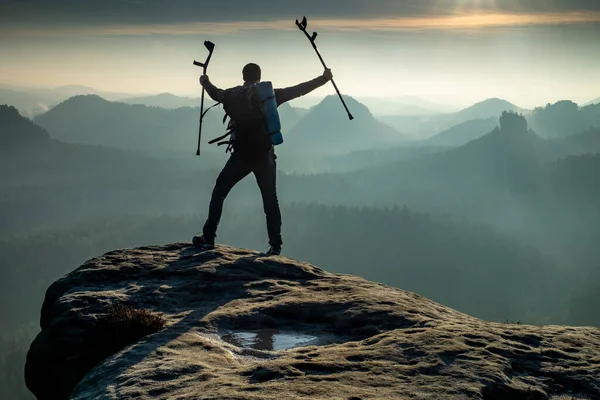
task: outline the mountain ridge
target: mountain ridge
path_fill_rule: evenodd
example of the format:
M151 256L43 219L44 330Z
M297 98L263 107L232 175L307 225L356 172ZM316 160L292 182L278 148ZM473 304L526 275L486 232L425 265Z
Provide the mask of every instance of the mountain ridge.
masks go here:
M328 95L320 103L310 108L303 117L287 135L283 140L294 150L307 152L312 155L339 154L376 147L386 146L391 143L405 142L407 138L399 132L377 120L366 106L350 96L343 96L345 102L354 119L350 121L338 96Z
M521 113L525 110L504 99L494 97L492 98L488 98L482 101L476 103L455 113L453 116L453 120L463 122L477 118L488 117L497 117L504 111L511 111Z
M600 97L599 97L584 104L584 106L595 104L600 104Z
M22 116L16 107L4 104L0 104L0 138L1 150L14 150L15 147L22 147L29 144L46 142L50 140L50 136L48 132L28 118Z
M497 118L481 118L466 121L453 126L423 141L426 145L447 146L460 146L483 135L487 132L491 131L497 124Z
M56 138L67 142L107 146L130 150L139 150L157 154L174 152L179 153L191 152L197 147L198 129L200 108L185 107L174 109L168 109L138 104L128 104L116 101L110 101L94 94L71 97L44 114L36 117L35 122L47 129ZM216 136L225 130L217 112L206 114L203 124L204 135L202 144L208 148L208 140L212 139L211 131Z

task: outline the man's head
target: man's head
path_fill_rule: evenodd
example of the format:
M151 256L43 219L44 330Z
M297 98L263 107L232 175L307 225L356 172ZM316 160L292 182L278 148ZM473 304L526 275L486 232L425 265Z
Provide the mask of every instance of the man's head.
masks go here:
M261 80L261 72L260 68L257 64L251 63L247 63L244 67L242 71L243 76L243 80L246 82L256 82Z

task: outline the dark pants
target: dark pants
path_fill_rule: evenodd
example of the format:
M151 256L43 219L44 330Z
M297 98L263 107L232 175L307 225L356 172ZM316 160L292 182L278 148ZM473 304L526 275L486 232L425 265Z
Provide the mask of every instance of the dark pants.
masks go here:
M282 246L281 229L281 218L276 189L276 156L272 151L262 156L250 159L238 155L232 154L217 179L213 190L209 208L209 214L203 229L203 235L212 238L216 237L216 232L222 213L224 200L234 186L252 172L255 176L256 180L261 192L266 220L270 246Z

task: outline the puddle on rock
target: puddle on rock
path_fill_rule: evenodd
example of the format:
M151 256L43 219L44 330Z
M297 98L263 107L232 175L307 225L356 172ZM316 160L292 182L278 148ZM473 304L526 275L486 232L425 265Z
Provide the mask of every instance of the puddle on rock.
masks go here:
M263 329L265 330L245 331L226 331L218 333L222 340L239 347L270 351L275 350L284 350L302 346L316 345L321 342L318 336L311 335L290 331L281 331L273 329Z

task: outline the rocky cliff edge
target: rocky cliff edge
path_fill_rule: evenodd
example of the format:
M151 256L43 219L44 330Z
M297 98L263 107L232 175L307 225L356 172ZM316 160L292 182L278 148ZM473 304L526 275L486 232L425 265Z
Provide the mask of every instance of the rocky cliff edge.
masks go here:
M91 260L49 286L41 312L41 331L31 345L25 369L26 383L38 399L345 399L517 399L600 399L600 329L588 327L546 326L542 327L486 322L464 314L407 291L382 285L354 276L329 273L317 267L283 257L267 257L255 252L222 246L203 252L188 244L176 244L116 250Z

